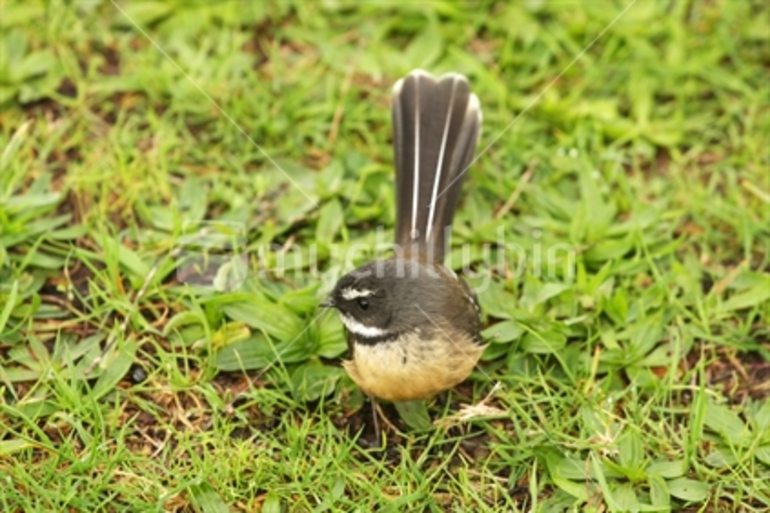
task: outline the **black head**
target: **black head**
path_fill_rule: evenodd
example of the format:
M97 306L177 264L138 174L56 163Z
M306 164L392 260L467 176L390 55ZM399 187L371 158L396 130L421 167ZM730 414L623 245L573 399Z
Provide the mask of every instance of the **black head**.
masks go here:
M347 330L363 342L375 342L393 339L405 333L419 328L432 329L436 322L454 324L456 320L462 320L471 305L468 301L460 283L450 272L436 266L408 260L382 260L369 263L342 277L336 285L327 304L337 309ZM469 315L476 319L477 313L471 307Z
M348 330L359 337L375 339L393 338L397 336L396 329L392 326L394 313L392 302L397 299L398 293L394 288L394 280L386 279L385 272L379 272L372 263L359 268L344 276L337 282L329 300L328 305L338 309L342 320Z

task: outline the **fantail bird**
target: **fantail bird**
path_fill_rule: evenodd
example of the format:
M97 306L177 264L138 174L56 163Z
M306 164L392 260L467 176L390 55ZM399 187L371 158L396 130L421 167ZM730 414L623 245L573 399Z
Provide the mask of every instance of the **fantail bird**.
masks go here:
M480 334L480 313L475 295L468 285L443 263L454 214L462 182L473 157L479 136L482 116L478 99L464 76L452 72L437 79L422 70L416 70L394 84L392 107L396 179L396 202L395 255L390 259L371 262L356 269L340 279L324 306L336 307L347 330L351 356L343 365L354 382L370 396L392 401L405 401L428 398L460 383L470 374L485 348Z

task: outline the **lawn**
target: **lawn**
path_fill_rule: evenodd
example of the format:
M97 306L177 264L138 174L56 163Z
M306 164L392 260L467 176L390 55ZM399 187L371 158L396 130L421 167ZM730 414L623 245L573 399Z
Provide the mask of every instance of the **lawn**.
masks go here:
M409 6L386 2L148 2L0 1L0 511L769 511L770 492L770 8L760 1L435 2ZM393 82L415 68L466 74L485 111L481 141L460 200L448 262L478 291L488 347L478 368L462 386L425 403L381 406L389 424L382 448L373 448L369 404L340 366L348 349L338 316L318 307L342 273L387 251L395 218L389 101Z

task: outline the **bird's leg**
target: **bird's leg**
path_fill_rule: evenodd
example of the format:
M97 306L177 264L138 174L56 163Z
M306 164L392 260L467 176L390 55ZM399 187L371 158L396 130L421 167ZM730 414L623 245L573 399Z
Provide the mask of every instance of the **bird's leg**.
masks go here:
M379 448L381 447L382 438L379 424L378 411L376 399L373 395L369 396L371 408L373 421L373 425L375 436L375 440L373 446Z

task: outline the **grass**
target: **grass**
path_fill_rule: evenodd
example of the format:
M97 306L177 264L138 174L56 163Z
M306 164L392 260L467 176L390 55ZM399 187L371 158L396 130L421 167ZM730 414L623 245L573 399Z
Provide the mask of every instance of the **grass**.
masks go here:
M761 2L430 3L407 8L392 4L206 3L8 2L0 3L0 103L0 390L0 508L4 511L322 511L326 510L615 511L765 511L770 505L770 134L768 9ZM347 348L339 321L316 307L345 267L371 259L373 244L390 239L394 217L389 94L393 81L415 68L466 73L484 108L484 132L456 220L451 260L478 289L489 347L477 372L457 390L426 405L437 426L417 428L420 411L385 410L399 431L388 433L385 451L368 451L359 442L371 436L365 400L339 366ZM535 258L561 246L546 267Z

